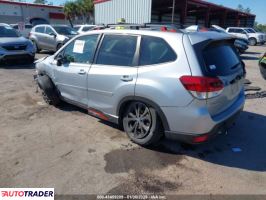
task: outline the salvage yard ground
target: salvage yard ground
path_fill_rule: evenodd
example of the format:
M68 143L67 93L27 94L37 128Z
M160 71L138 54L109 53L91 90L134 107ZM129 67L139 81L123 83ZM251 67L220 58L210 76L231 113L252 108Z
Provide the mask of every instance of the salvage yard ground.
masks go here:
M245 108L234 127L230 129L228 135L223 135L218 137L210 143L192 147L182 145L174 141L164 141L158 146L151 149L142 148L130 142L125 134L113 125L91 117L83 110L65 103L57 108L45 104L40 93L36 93L36 87L32 77L34 70L30 65L20 67L0 67L0 187L54 187L57 194L128 194L151 193L180 194L266 194L266 103L266 98L250 99L246 100ZM260 77L258 65L258 59L266 50L266 45L262 46L251 47L243 57L247 70L247 78L252 82L251 86L258 86L266 91L266 81ZM39 58L46 54L37 54Z

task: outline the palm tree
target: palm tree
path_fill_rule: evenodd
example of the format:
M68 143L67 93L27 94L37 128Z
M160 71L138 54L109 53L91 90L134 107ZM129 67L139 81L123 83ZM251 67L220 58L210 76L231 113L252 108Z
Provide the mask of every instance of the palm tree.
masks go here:
M73 18L77 15L77 7L75 2L66 2L64 6L64 9L63 9L66 16L69 21L69 22L73 28L73 21L72 23Z

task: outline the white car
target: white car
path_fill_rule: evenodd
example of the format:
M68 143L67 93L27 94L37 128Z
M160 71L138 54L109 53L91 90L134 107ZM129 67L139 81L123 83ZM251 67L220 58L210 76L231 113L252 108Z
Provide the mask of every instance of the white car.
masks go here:
M74 28L79 34L81 34L91 30L95 27L97 26L93 25L75 25Z
M229 27L226 29L226 33L227 31L228 33L236 36L239 37L242 35L247 34L249 39L247 40L249 40L249 44L253 46L259 44L263 44L265 43L263 34L261 33L256 32L248 30L251 28L243 27Z
M263 35L263 40L262 44L265 44L266 40L266 33L260 32L253 28L246 28L245 30L252 33L258 33Z
M19 29L19 25L17 24L11 24L12 27L20 33L23 37L28 38L29 36L29 34L31 30L33 27L31 24L25 24L23 28L22 26L22 29Z

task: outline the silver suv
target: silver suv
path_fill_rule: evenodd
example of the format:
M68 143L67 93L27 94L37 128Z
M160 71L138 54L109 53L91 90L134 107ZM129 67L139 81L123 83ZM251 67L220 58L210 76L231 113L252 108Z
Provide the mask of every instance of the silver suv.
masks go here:
M233 46L235 41L229 35L212 32L196 33L177 33L136 30L98 30L76 37L69 42L55 54L37 61L36 66L37 75L35 77L43 93L44 98L48 103L56 105L62 100L89 110L89 114L101 119L110 121L121 125L131 140L141 145L149 145L155 143L164 136L171 139L176 139L190 143L198 143L205 142L217 133L224 133L237 115L243 108L244 102L243 80L244 72L242 64Z
M37 25L32 29L30 33L29 38L34 44L38 52L42 50L56 51L61 48L63 44L65 44L68 40L77 35L77 32L72 28L66 25Z

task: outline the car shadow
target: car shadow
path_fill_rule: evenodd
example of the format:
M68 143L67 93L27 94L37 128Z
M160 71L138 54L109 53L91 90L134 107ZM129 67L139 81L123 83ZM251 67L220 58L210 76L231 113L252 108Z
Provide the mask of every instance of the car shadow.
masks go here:
M266 116L248 112L242 112L237 121L234 127L233 127L228 131L228 135L219 135L214 139L207 143L199 145L187 145L183 144L179 145L174 141L164 140L158 148L154 148L155 151L164 152L169 152L188 156L203 160L212 163L228 167L237 168L254 171L266 171L266 147L265 143L266 139ZM168 149L167 151L164 149Z
M255 52L251 52L247 51L243 54L257 55L260 55L262 53Z
M61 103L55 107L58 109L66 112L78 112L82 114L88 114L88 111L87 110L74 105L70 104L66 102L62 101L63 102L59 102Z
M227 135L219 135L207 143L205 143L198 145L192 145L182 144L177 141L163 139L158 145L150 147L146 147L146 149L165 154L169 154L179 156L187 156L203 160L204 161L223 166L248 170L255 171L266 171L266 147L265 143L266 139L266 116L244 111L240 115L233 127L229 129ZM70 112L78 112L81 114L88 114L87 110L78 107L64 102L57 107L57 108L63 111ZM99 119L99 123L121 130L119 126L113 123L105 121Z
M259 58L258 57L250 56L240 56L242 60L259 60Z

